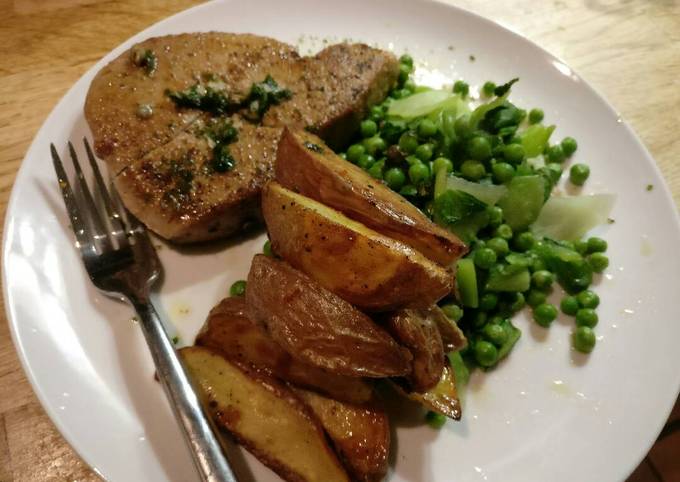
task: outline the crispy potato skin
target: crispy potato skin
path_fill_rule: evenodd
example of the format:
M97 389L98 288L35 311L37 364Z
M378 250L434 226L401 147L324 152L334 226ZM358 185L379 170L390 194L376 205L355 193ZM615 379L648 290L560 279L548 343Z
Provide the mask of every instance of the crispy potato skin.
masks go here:
M253 321L247 316L245 299L241 297L231 297L223 300L212 309L203 327L196 338L196 345L211 348L231 360L266 370L279 379L307 388L320 391L337 400L360 404L370 401L373 394L372 387L366 380L334 374L295 359L273 340L262 325Z
M304 272L317 281L324 287L357 307L369 311L387 311L405 307L428 307L450 292L453 284L453 277L448 271L405 244L382 235L311 199L295 193L272 181L263 190L262 209L272 245L272 250L296 268Z
M423 393L409 391L399 382L395 380L395 386L401 390L407 397L421 404L430 410L435 411L455 420L460 420L462 413L462 407L457 392L453 371L449 366L445 365L443 369L441 378L435 387Z
M253 260L248 277L246 300L248 314L253 320L265 324L273 339L296 359L337 374L358 377L381 377L405 375L410 371L410 354L369 318L351 305L313 281L301 272L296 270L286 263L263 255L256 255Z
M406 377L412 390L420 393L425 392L435 387L441 378L445 359L443 343L438 327L431 314L432 309L402 309L392 314L386 319L385 326L389 333L403 346L407 347L413 355L413 368L411 373Z
M380 233L409 245L430 259L446 267L450 266L467 251L465 244L453 234L435 224L412 204L358 167L344 160L325 147L321 139L305 131L284 129L278 145L275 173L276 180L285 187L340 211L350 218L362 223ZM309 143L323 147L320 153L305 146Z
M200 387L213 417L219 426L232 434L237 441L285 480L293 482L349 482L349 478L328 444L318 421L305 404L300 401L287 387L266 374L233 364L217 353L203 347L183 348L180 353L194 380Z
M389 421L386 413L377 407L368 405L360 406L340 402L306 390L294 388L294 392L310 407L329 436L340 458L354 480L361 482L379 482L385 477L388 467L388 460L390 445L390 432Z
M460 350L467 346L467 340L461 329L458 326L456 322L448 318L439 306L433 305L428 311L429 317L435 322L441 337L443 344L445 353L447 353Z

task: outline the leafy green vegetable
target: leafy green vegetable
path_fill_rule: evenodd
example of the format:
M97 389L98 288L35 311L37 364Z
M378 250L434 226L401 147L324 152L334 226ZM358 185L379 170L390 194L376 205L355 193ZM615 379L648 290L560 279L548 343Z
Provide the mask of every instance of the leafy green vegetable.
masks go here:
M506 195L498 201L498 205L503 209L504 216L506 223L515 231L519 231L527 227L537 219L544 202L544 192L545 180L540 175L531 175L529 176L517 176L512 179L508 185L508 191Z
M486 284L486 289L490 291L522 292L529 289L531 279L528 268L518 264L514 265L497 264L491 269Z
M423 92L417 93L401 99L396 100L389 105L388 112L388 116L395 116L407 119L423 116L442 108L450 108L452 105L459 106L459 96L444 90L429 90Z
M615 201L616 196L609 194L597 194L586 196L571 196L551 197L545 204L535 222L530 226L535 235L557 240L577 240L581 238L591 229L598 225L606 223Z
M509 95L509 91L503 95L486 104L482 104L475 108L471 114L469 123L472 128L476 128L488 112L501 106L505 103Z
M451 226L476 213L485 211L486 205L468 193L458 190L447 190L435 199L433 205L433 216L436 223L445 226Z
M250 92L242 104L246 107L248 116L253 120L257 120L261 119L265 112L273 105L278 105L283 101L291 98L292 94L290 90L280 87L276 81L268 74L264 81L252 84Z
M157 57L153 51L149 49L143 50L139 49L135 49L132 53L132 60L134 64L140 67L144 68L145 72L148 76L152 76L157 69L158 63Z
M499 361L506 357L509 353L515 344L521 336L521 331L513 325L510 321L506 320L502 325L509 333L508 337L504 344L498 349L498 361Z
M543 153L548 144L551 135L555 128L554 124L547 127L541 124L535 124L530 126L520 135L521 143L524 148L527 159L528 158L536 157Z
M479 122L479 127L491 133L505 138L514 135L518 128L519 124L523 118L523 112L507 100L501 105L487 112L483 119Z
M570 293L577 293L587 288L592 282L593 269L583 256L574 250L549 240L544 240L534 248L535 253L542 259L548 269L555 273L560 284Z
M506 83L498 86L494 89L494 94L499 97L505 96L510 90L513 84L519 81L519 78L513 78L513 79Z
M478 292L476 271L473 260L470 258L464 258L457 261L456 282L457 288L461 304L467 307L476 308L478 305Z
M456 351L457 352L450 352L447 356L451 367L453 371L454 379L456 387L459 392L459 394L462 393L462 389L468 384L470 375L469 370L466 365L460 353Z
M469 181L459 177L449 175L446 179L446 188L450 190L456 190L464 192L472 196L488 205L496 205L500 199L507 195L508 191L508 188L502 185L484 184Z

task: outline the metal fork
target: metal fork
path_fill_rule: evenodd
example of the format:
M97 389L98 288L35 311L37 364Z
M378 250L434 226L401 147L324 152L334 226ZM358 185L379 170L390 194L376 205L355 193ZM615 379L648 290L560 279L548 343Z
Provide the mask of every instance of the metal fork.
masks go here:
M158 376L189 445L197 468L204 482L237 482L221 447L215 426L193 388L187 372L150 301L150 289L162 272L162 267L145 228L131 215L125 211L114 189L109 194L88 141L84 139L85 148L95 179L94 192L102 199L104 215L100 214L86 180L72 143L68 143L71 159L75 170L78 187L82 194L81 203L77 201L55 147L51 143L51 153L60 188L77 242L87 273L95 286L108 294L122 296L132 304L139 315L140 323L157 370Z

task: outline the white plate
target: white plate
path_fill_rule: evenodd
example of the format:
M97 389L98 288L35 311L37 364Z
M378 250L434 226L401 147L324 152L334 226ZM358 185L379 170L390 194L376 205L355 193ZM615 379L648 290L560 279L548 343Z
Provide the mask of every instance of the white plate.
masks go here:
M612 107L561 62L525 39L470 13L440 4L397 0L324 2L260 0L212 3L193 8L153 26L119 46L79 80L49 116L29 150L16 181L8 211L3 256L5 299L15 343L31 383L52 420L84 459L109 481L196 481L190 459L158 385L152 381L153 368L130 308L99 295L87 280L75 249L48 155L49 142L64 148L68 139L76 141L88 133L81 109L93 74L131 44L151 36L201 30L254 32L294 43L317 44L319 39L357 39L402 53L407 48L415 58L428 63L430 82L463 77L477 86L489 79L503 81L518 75L522 79L513 90L513 99L524 107L543 106L548 121L559 125L554 138L570 135L579 140L577 160L587 161L593 170L586 191L607 191L619 194L613 215L617 222L603 230L610 245L611 266L596 288L602 297L597 347L589 358L570 351L570 322L562 318L547 332L521 316L515 321L525 333L507 362L489 374L475 374L461 423L448 423L440 433L406 418L399 420L390 481L525 481L622 480L632 471L653 442L667 416L680 387L680 306L675 298L680 284L680 235L677 212L652 158ZM262 248L260 237L222 249L179 252L165 246L160 253L166 272L160 303L183 340L191 340L212 305L226 294L232 281L245 277L251 256ZM244 456L256 480L277 480L274 475L251 458Z

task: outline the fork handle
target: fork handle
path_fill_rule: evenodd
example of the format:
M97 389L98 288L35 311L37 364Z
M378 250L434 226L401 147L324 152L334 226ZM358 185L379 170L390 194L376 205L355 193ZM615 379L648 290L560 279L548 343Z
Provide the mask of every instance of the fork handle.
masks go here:
M214 423L194 390L186 369L167 334L158 314L149 300L129 298L140 318L140 323L148 345L160 380L175 415L191 448L193 459L203 482L238 482L222 450Z

